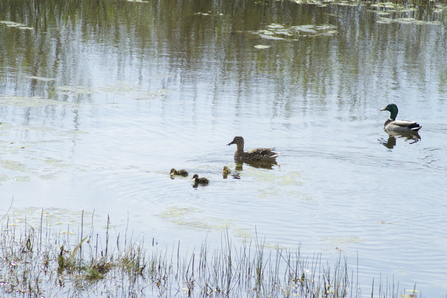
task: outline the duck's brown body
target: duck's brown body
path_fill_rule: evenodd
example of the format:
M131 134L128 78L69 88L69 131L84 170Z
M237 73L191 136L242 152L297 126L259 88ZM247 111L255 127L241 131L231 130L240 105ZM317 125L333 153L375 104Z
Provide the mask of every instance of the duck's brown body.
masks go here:
M273 152L274 148L259 148L251 149L247 151L244 151L244 139L240 136L236 136L228 145L236 144L237 148L233 158L238 161L260 161L273 160L281 153Z

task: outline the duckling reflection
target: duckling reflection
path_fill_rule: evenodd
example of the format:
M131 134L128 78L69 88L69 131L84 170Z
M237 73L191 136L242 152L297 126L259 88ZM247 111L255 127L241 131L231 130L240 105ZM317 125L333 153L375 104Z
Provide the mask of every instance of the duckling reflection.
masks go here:
M240 179L240 176L238 172L236 171L231 171L230 167L224 166L222 171L223 179L227 179L228 175L232 174L233 179Z
M383 145L389 149L393 149L396 145L396 139L398 138L402 138L406 141L409 141L410 145L416 143L421 140L421 138L417 131L411 132L399 132L386 130L387 134L389 135L388 140L383 139L379 140Z
M192 178L193 180L194 178L194 183L193 187L196 188L197 188L199 184L203 186L207 185L209 184L209 180L208 179L203 177L199 178L200 177L196 174L194 174Z

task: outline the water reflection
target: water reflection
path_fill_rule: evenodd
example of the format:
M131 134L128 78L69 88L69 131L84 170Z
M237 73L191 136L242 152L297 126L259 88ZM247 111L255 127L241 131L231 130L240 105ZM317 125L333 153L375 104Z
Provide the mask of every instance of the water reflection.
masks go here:
M379 140L383 145L389 149L393 149L396 145L396 139L399 138L403 138L406 142L407 140L411 144L417 143L421 138L418 132L399 132L386 130L389 136L387 140L383 139L383 138Z
M244 163L252 167L257 168L269 169L273 169L273 166L278 165L276 161L277 160L265 160L261 161L249 161L237 162L236 165L236 170L238 171L242 171L243 169L243 165Z
M320 240L328 234L328 221L333 235L347 235L336 246L349 254L358 250L367 272L442 272L447 266L439 239L447 239L438 230L444 198L441 187L447 161L442 149L446 147L443 128L430 132L431 136L407 154L391 154L377 149L377 141L392 150L401 136L412 144L420 139L419 134L382 136L370 128L381 119L377 114L378 99L405 104L409 115L418 115L420 120L442 118L446 108L445 61L446 32L444 12L396 9L389 2L379 5L343 1L322 6L284 1L156 1L143 4L123 1L21 1L1 0L0 19L18 22L35 29L16 28L1 22L0 101L1 192L23 198L22 205L96 210L121 217L124 211L141 216L134 228L145 233L156 233L169 243L178 239L196 245L199 238L190 236L198 226L214 231L234 219L233 235L254 234L253 225L270 240L289 247L303 241L309 251L333 250L334 244ZM280 157L281 169L276 161L242 161L231 165L231 173L223 180L220 171L235 151L221 152L227 134L246 136L250 146L276 146L288 152ZM176 175L176 184L166 177L170 166L182 167L211 179L209 186L191 189L192 180ZM151 216L170 208L203 214L192 221L190 212L175 220ZM426 170L420 187L415 190L407 175L418 176L421 166ZM378 263L384 257L393 261L380 269ZM420 278L412 273L400 278L408 280ZM397 223L378 226L377 221ZM413 240L418 238L420 245L414 249ZM416 269L409 259L421 264ZM242 180L234 181L241 170ZM402 204L401 197L408 198L408 203ZM437 274L435 279L442 279L445 274ZM173 223L189 230L174 228ZM424 281L431 284L432 275Z

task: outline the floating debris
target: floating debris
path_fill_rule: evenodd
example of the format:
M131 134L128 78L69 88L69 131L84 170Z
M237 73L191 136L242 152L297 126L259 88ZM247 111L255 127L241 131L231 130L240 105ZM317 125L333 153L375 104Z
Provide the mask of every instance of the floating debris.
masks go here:
M35 76L25 76L26 78L31 79L43 81L53 81L56 79L52 78L48 78Z
M327 24L319 25L308 25L292 26L288 28L279 24L273 23L269 25L268 24L266 29L262 29L255 32L255 34L259 34L260 38L271 40L283 40L296 41L298 37L307 37L328 36L332 36L338 33L338 27L334 25ZM259 48L258 45L254 47Z
M384 17L382 17L375 23L380 24L388 24L395 23L404 24L423 25L434 25L438 26L443 24L442 23L438 21L424 21L418 20L414 18L395 18L395 19Z
M256 47L254 48L261 49L267 49L271 47L270 45L257 45L253 47Z
M24 24L14 22L10 21L0 21L0 23L4 24L8 27L16 28L24 30L34 30L34 28L33 27L29 27Z

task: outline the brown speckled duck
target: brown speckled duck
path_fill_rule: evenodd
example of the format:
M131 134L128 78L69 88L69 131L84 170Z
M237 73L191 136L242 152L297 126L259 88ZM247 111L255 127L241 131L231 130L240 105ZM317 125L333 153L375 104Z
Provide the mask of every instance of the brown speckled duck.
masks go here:
M244 151L244 139L240 136L236 136L228 145L236 144L237 148L233 158L238 161L262 161L273 160L281 153L273 152L274 148L259 148L251 149L247 151Z
M209 181L208 179L203 177L199 178L197 174L194 174L192 178L193 180L194 178L194 182L196 185L199 184L204 185L208 185Z
M188 172L187 171L183 169L179 170L178 171L173 168L172 168L170 172L171 177L173 175L185 176L184 177L188 176Z
M388 111L392 114L390 114L390 118L385 122L384 126L385 130L389 131L402 132L416 132L422 128L419 124L414 121L404 120L396 120L396 117L398 113L398 109L396 105L394 104L390 104L385 107L386 108L381 109L381 111Z

